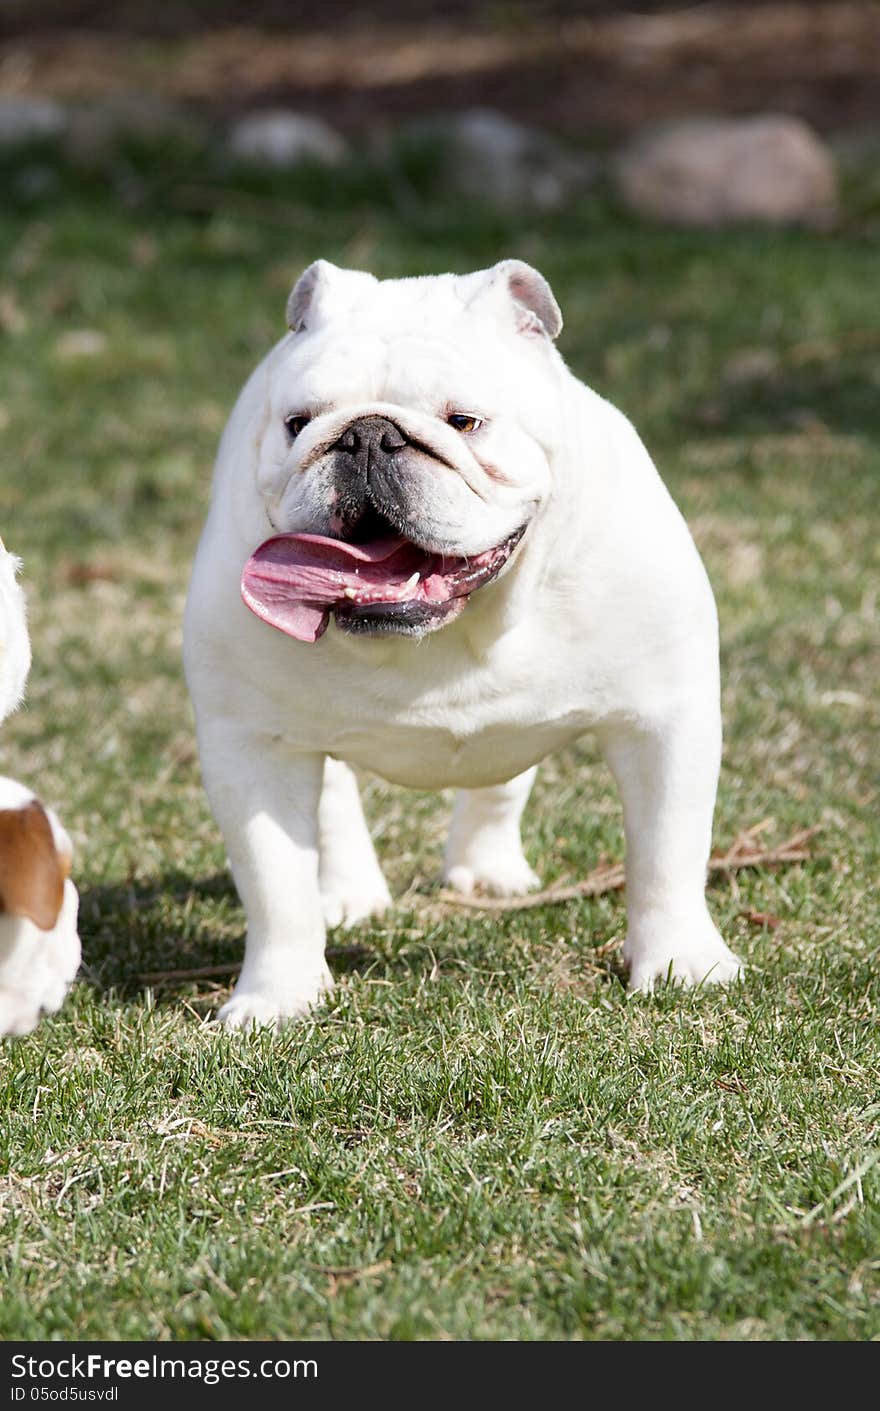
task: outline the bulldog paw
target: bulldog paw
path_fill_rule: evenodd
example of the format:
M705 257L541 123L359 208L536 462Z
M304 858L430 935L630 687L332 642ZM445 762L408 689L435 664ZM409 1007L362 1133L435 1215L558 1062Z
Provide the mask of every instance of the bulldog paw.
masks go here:
M684 934L674 936L664 944L655 938L649 944L640 944L636 938L628 936L623 949L623 958L630 968L628 989L650 994L657 984L670 980L685 986L716 984L727 985L744 974L744 965L722 940L715 928L709 922L693 940Z
M378 916L385 912L392 903L391 894L381 873L361 878L355 877L321 878L321 899L325 923L328 928L343 927L347 928L369 918Z
M329 971L325 969L316 980L301 982L294 986L247 985L240 981L229 1000L223 1005L217 1016L217 1022L230 1031L246 1031L260 1026L276 1030L290 1023L304 1019L332 988L333 984Z
M478 891L501 897L523 895L540 886L540 879L530 866L523 855L505 853L459 863L447 864L442 878L450 888L464 895L471 895Z

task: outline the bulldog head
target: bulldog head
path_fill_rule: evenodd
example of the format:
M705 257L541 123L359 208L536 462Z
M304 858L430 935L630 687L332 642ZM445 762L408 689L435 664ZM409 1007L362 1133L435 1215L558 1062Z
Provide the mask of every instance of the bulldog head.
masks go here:
M562 365L551 344L562 327L560 311L545 279L528 265L512 260L475 274L383 281L319 261L305 271L291 293L286 313L292 334L271 366L267 420L259 448L257 484L273 533L245 565L241 588L247 605L266 621L299 640L314 641L324 633L332 613L339 628L349 632L421 635L453 620L476 592L505 570L549 490L549 458L558 426L556 389Z

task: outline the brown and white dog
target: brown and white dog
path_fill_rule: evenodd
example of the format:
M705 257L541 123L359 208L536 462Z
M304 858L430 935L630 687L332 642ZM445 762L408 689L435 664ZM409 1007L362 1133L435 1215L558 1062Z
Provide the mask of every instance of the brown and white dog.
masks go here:
M27 787L11 778L0 776L0 1036L28 1034L36 1025L42 1012L57 1012L79 967L81 952L77 929L78 893L70 878L71 840L52 809L45 807ZM16 579L20 562L6 551L0 539L0 721L21 702L31 658L23 593Z

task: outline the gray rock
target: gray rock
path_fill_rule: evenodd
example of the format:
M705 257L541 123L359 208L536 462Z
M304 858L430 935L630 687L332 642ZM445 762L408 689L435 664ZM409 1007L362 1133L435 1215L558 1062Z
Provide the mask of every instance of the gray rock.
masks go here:
M837 200L836 171L831 151L804 122L791 116L770 114L746 118L712 118L688 120L639 136L618 158L613 171L617 187L624 202L639 214L686 225L717 226L746 220L776 225L797 223L823 227L834 217Z
M20 95L0 97L0 148L11 148L35 141L61 137L67 131L68 117L65 107L51 99L31 96Z
M232 155L240 159L282 169L308 162L332 165L339 163L346 156L347 148L343 138L330 126L318 118L289 110L267 110L250 114L236 123L229 133L229 148Z
M445 172L448 186L466 196L483 197L507 207L554 209L593 183L598 172L598 161L586 154L573 151L545 133L512 120L498 110L470 109L454 115L434 118L410 126L409 136L441 142L445 150Z

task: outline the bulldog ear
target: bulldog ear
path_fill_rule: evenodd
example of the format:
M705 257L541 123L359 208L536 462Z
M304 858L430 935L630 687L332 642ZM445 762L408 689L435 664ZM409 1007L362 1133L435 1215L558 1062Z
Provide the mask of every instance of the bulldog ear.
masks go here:
M60 912L64 895L64 879L69 868L69 859L62 859L57 850L50 822L45 810L38 800L33 799L23 807L0 810L0 913L29 919L44 931L53 930Z
M307 327L306 320L311 306L321 283L327 281L328 273L333 267L327 261L319 260L314 262L300 275L289 296L286 308L287 326L295 333Z
M501 262L493 268L494 283L503 285L515 305L518 331L525 333L543 333L555 340L563 328L562 314L548 282L536 269L521 261L512 259Z
M298 279L289 296L286 309L287 326L295 333L311 329L326 315L351 305L364 288L378 283L375 276L364 272L342 269L322 258L311 264Z

